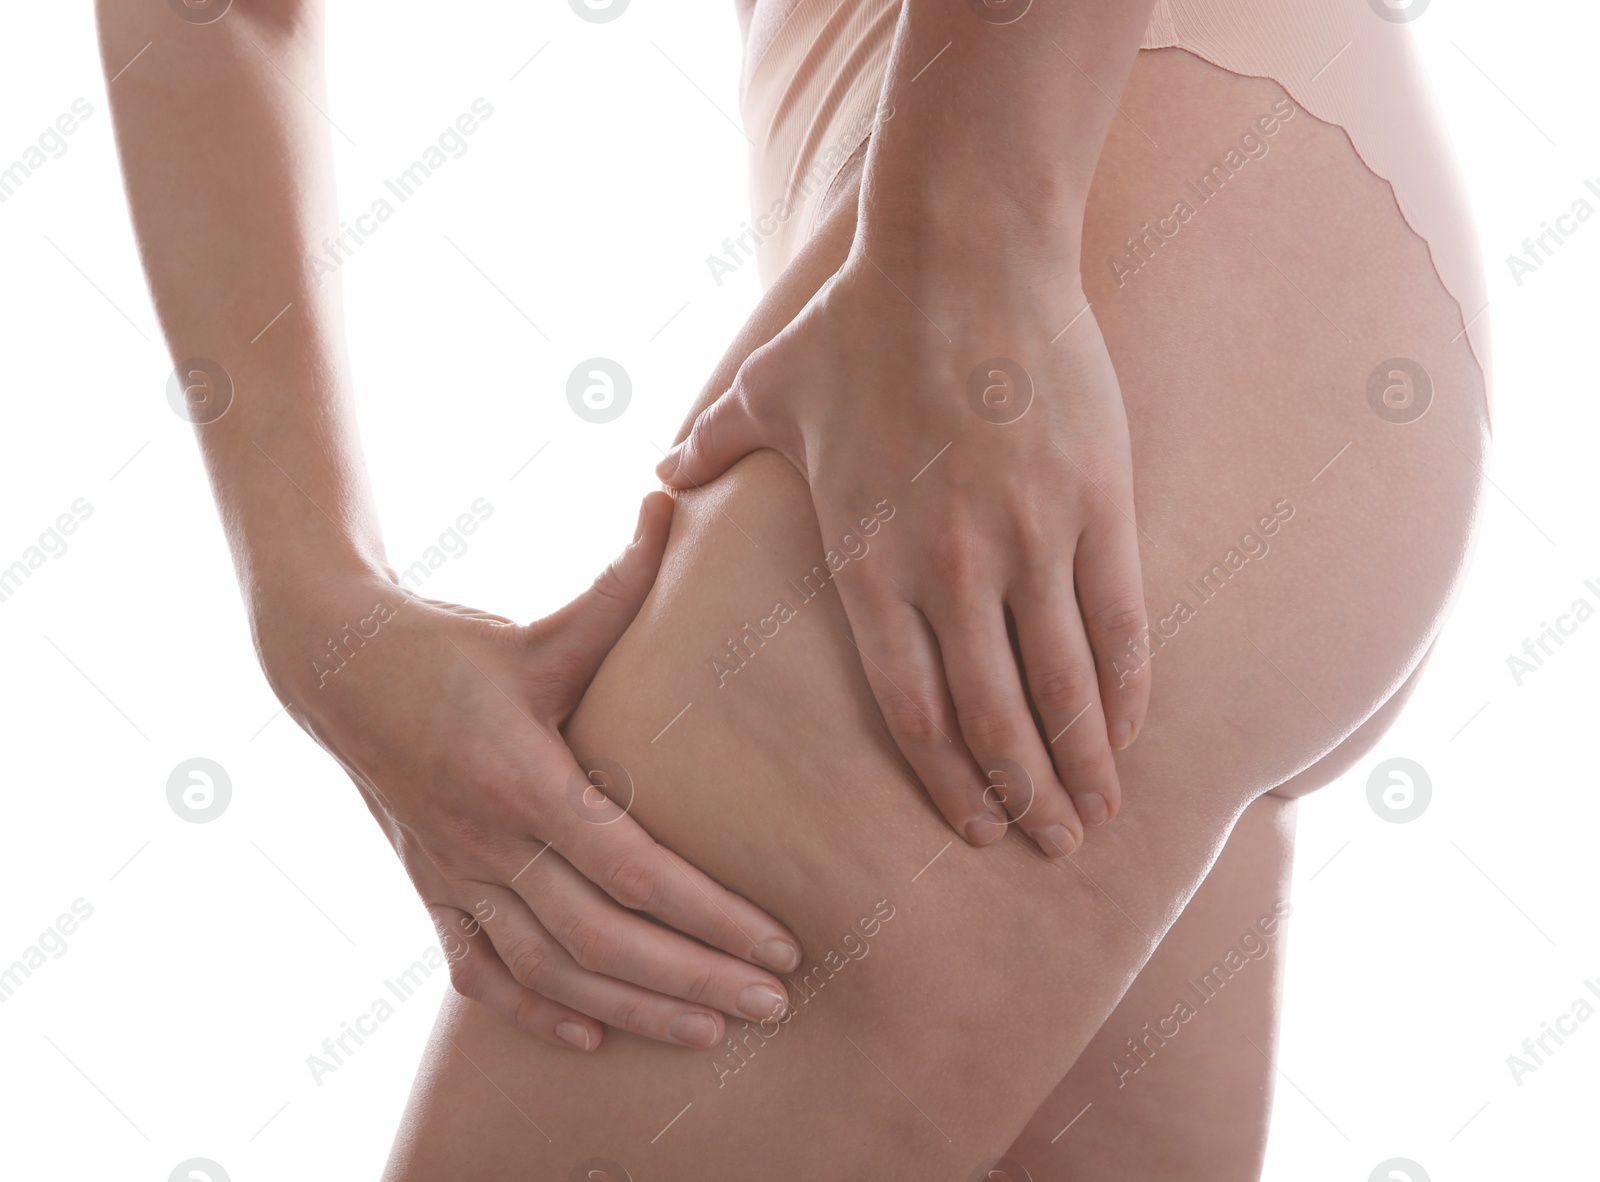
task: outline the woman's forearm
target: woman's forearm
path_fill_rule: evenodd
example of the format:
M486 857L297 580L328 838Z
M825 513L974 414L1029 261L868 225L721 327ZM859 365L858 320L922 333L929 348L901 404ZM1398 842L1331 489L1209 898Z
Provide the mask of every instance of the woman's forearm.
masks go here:
M324 81L320 3L294 0L236 0L222 18L208 24L188 23L164 0L99 0L97 13L103 62L131 214L163 332L186 382L209 383L187 360L214 361L226 378L194 421L247 603L259 612L318 579L383 568L383 546L354 421L337 274L318 279L308 262L338 230Z
M1076 261L1086 195L1153 4L1146 0L903 0L862 186L860 245L885 266L891 261L914 272L956 264L1037 261L1053 269Z

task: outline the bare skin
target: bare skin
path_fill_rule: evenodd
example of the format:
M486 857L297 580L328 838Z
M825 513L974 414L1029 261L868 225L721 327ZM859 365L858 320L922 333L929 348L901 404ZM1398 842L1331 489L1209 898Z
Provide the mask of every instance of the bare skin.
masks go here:
M804 483L779 457L761 451L706 489L682 496L657 585L580 704L567 733L580 758L615 760L631 773L634 816L658 841L789 924L807 948L791 1020L714 1057L617 1034L592 1057L563 1056L452 997L443 1007L386 1178L568 1178L581 1162L609 1158L641 1178L963 1179L1010 1151L1040 1177L1123 1178L1129 1135L1151 1137L1150 1162L1187 1161L1185 1178L1249 1177L1264 1144L1268 1068L1237 1036L1248 1032L1269 1056L1276 960L1251 965L1120 1091L1131 1100L1049 1142L1112 1074L1105 1055L1171 1006L1172 981L1204 968L1283 894L1292 794L1327 783L1370 743L1437 632L1471 546L1487 432L1482 376L1461 336L1461 316L1384 185L1361 165L1344 134L1299 112L1283 124L1254 174L1191 223L1124 287L1087 264L1083 273L1128 405L1145 596L1157 621L1181 598L1192 607L1156 652L1149 713L1139 743L1115 755L1124 811L1065 862L1047 860L1015 832L987 850L954 842L880 722L838 599L825 591L802 603L720 689L708 663L747 622L758 623L840 539L820 536ZM1084 260L1101 260L1228 141L1285 97L1273 82L1233 77L1178 51L1140 53L1123 104L1164 150L1115 123L1085 211ZM725 358L724 369L781 328L846 255L853 225L848 177L829 215ZM1367 405L1366 379L1378 362L1399 355L1420 361L1436 386L1427 415L1404 425L1382 421ZM1192 1078L1233 1080L1257 1099L1219 1123L1202 1107L1159 1126L1165 1093ZM1261 551L1209 594L1192 585L1254 530ZM910 473L885 473L881 499L898 506L921 494ZM659 743L651 737L692 701Z
M231 413L200 433L268 675L300 721L349 768L433 911L446 947L471 950L452 973L456 985L535 1037L593 1049L604 1021L634 1032L585 1075L509 1040L480 1060L536 1106L583 1102L560 1136L628 1147L628 1130L598 1105L675 1068L662 1045L636 1059L639 1036L683 1043L674 1019L697 1014L719 1034L747 986L779 982L750 962L786 929L693 868L709 872L826 943L851 890L877 884L860 867L899 859L928 837L925 802L904 799L906 731L862 729L874 712L838 612L816 604L805 660L768 659L741 716L699 708L710 750L752 745L728 763L732 781L809 794L780 843L695 777L705 757L626 751L630 721L653 711L680 671L643 659L649 648L732 624L661 605L711 597L707 570L732 572L717 592L761 594L767 570L712 536L705 498L686 498L665 582L568 732L581 755L615 747L650 783L632 816L601 838L564 808L571 757L555 735L612 639L628 627L667 540L664 508L647 509L640 541L591 594L560 616L523 629L486 613L404 595L398 641L350 667L336 697L305 681L308 653L393 588L359 456L338 329L337 285L311 292L297 262L334 222L324 129L281 93L283 76L320 94L320 52L310 0L237 0L229 21L204 32L170 26L138 70L125 71L172 9L156 0L101 5L104 52L136 223L175 358L251 343ZM1183 676L1165 700L1166 740L1149 759L1101 760L1110 801L1124 779L1146 797L1137 827L1072 872L1095 875L1093 893L1042 887L1012 835L986 864L957 849L937 859L966 893L945 896L948 924L917 930L917 954L847 979L837 1021L902 1042L969 1018L926 987L935 976L992 997L1020 970L1075 999L1070 1019L1021 999L989 1029L988 1058L954 1048L911 1065L952 1108L973 1088L987 1094L943 1135L955 1154L1000 1145L1034 1108L1047 1132L1053 1104L1072 1099L1079 1049L1121 1034L1188 949L1230 929L1288 854L1282 804L1254 795L1287 767L1315 759L1403 677L1435 626L1469 529L1482 436L1470 363L1434 338L1456 315L1373 179L1328 135L1281 174L1284 135L1259 193L1237 190L1124 294L1083 273L1128 399L1132 444L1155 468L1138 489L1137 515L1155 535L1193 541L1234 514L1272 482L1262 460L1308 459L1323 435L1370 443L1365 474L1414 514L1371 495L1325 501L1319 554L1266 566L1269 585L1205 607L1200 629L1248 624L1251 649L1204 646L1191 620L1158 664ZM1343 420L1316 397L1361 385L1353 357L1416 356L1437 378L1441 404L1399 444L1342 402ZM828 541L767 452L714 489L805 570ZM1166 200L1188 160L1143 161L1114 131L1077 252L1114 249L1139 201ZM746 1107L764 1151L816 1153L822 1129L860 1128L870 1075L851 1076L782 1136L771 1135L804 1091L791 1063ZM1167 147L1227 139L1263 112L1209 101L1201 76L1145 64L1146 112ZM844 264L855 222L839 211L730 351L713 393ZM519 1157L503 1126L434 1125L467 1081L441 1066L414 1110L427 1152L465 1155L449 1134L471 1131L487 1177ZM1265 1108L1230 1122L1226 1144L1199 1115L1150 1150L1171 1160L1243 1163L1264 1129ZM1239 669L1273 627L1312 674L1278 672L1317 708L1297 723ZM755 1141L691 1132L656 1160L664 1174L751 1161ZM1029 1145L1030 1126L1015 1149L1046 1166L1113 1173L1118 1137ZM897 1140L890 1122L853 1156L818 1168L938 1177L951 1159L880 1155ZM845 757L851 787L876 786L897 805L876 811L792 769ZM1318 318L1293 303L1284 272L1241 267L1245 230L1317 293ZM853 712L775 733L794 682ZM1265 971L1228 996L1270 1045L1270 991ZM1179 569L1146 538L1144 591L1170 594ZM1162 938L1230 831L1240 855L1215 869L1180 925ZM1371 634L1317 650L1352 619L1328 606L1342 595ZM516 881L552 826L565 827L537 871L560 882ZM1255 748L1218 742L1205 723L1271 732ZM700 825L676 828L657 787L699 806ZM879 839L822 852L846 815ZM918 1024L891 1023L887 990L922 1000ZM1305 240L1305 225L1342 225L1335 258ZM800 893L771 877L802 863L822 885ZM495 1043L458 1005L460 1047ZM784 1043L798 1050L843 1027L818 1020ZM1011 1045L1027 1045L1014 1080L992 1080ZM643 920L637 909L709 941L730 957ZM404 736L416 758L386 764L394 736ZM1161 1060L1173 1068L1205 1045L1197 1037ZM1330 766L1324 758L1291 778L1307 788ZM838 187L838 211L854 209L855 176ZM1084 962L1051 960L1065 946L1096 949ZM1264 872L1234 890L1230 864ZM1156 1122L1129 1107L1121 1134ZM1425 495L1432 515L1420 534L1413 507ZM404 1139L395 1169L423 1162ZM1231 754L1233 778L1203 766ZM1325 341L1332 306L1344 345ZM1350 576L1375 562L1389 581ZM251 275L254 285L217 283L218 275ZM1096 906L1121 888L1115 917ZM1333 659L1360 666L1322 678ZM1107 930L1126 919L1140 939ZM1150 987L1118 999L1130 978ZM719 862L716 841L741 847Z
M783 926L688 867L627 819L602 830L581 822L567 806L569 785L584 778L557 729L647 589L665 537L665 500L646 506L641 537L587 594L551 617L522 627L492 612L420 598L389 565L361 451L342 329L341 282L308 262L342 233L334 196L323 48L323 0L99 0L96 23L131 214L160 320L204 455L264 673L289 714L346 769L404 865L451 959L454 987L520 1028L570 1048L594 1050L611 1025L683 1046L716 1044L725 1034L725 1015L764 1013L800 952ZM867 661L926 696L941 718L960 708L961 735L981 753L1019 756L1040 789L1022 827L1058 857L1082 839L1079 806L1090 822L1109 819L1119 797L1108 744L1133 741L1148 681L1138 676L1105 695L1117 719L1102 718L1090 646L1114 645L1142 615L1131 524L1126 431L1109 361L1087 324L1064 371L1091 371L1084 398L1060 406L1079 415L1091 470L1117 473L1117 499L1032 437L1038 478L1021 499L979 480L928 505L920 528L906 518L900 568L921 576L921 589L891 619L856 589L855 627ZM1069 40L1099 42L1081 79L1035 52L1026 71L999 39L979 37L950 55L960 74L1004 77L1060 127L1070 150L1045 150L1017 119L1004 157L1029 183L1060 167L1077 180L1060 220L1030 197L1007 206L1069 252L1077 247L1076 208L1109 117L1093 93L1118 90L1133 53L1138 14L1114 0L1072 0L1048 26ZM1006 819L966 745L914 742L915 720L891 727L959 832L978 842L1004 834ZM1085 681L1094 712L1050 751L1032 731L1016 663L1004 659L1002 601L1020 610L1047 721L1066 717L1039 685ZM954 597L922 558L926 541L971 508L961 534L1015 585L978 580ZM959 185L926 186L915 135L879 162L878 209L901 209L907 196L935 192L960 205ZM854 446L865 431L835 425L808 446L826 465L823 491L871 474L877 459ZM1044 556L1051 574L1095 585L1087 635L1075 600L1020 576ZM995 436L988 451L959 449L951 461L978 475L1019 462ZM888 427L925 418L892 396L905 384L882 379L873 418ZM970 118L934 120L992 147L982 112L960 103ZM936 600L949 677L915 612ZM629 945L599 973L582 963L595 940ZM909 0L936 38L949 16L940 0ZM878 684L892 724L919 702ZM1084 535L1035 530L1041 518L1076 521ZM909 238L875 234L875 249L915 249ZM986 292L1013 295L1007 268ZM932 110L906 108L901 128ZM968 830L976 808L994 821Z
M707 483L753 449L772 447L807 478L822 531L842 533L885 467L917 467L940 448L943 477L912 503L875 564L842 570L837 585L870 686L891 734L951 826L975 845L997 840L1012 822L1050 856L1064 857L1119 808L1120 788L1111 752L1136 740L1149 693L1149 676L1117 661L1146 628L1126 418L1115 370L1079 280L1084 200L1151 8L1151 0L1063 0L1038 6L992 0L981 8L991 15L1027 8L1026 24L993 25L968 6L940 0L900 0L878 101L880 116L862 157L858 222L849 253L819 297L750 357L656 472L680 491ZM1032 403L1033 431L974 431L970 406L944 393L998 374L985 397L1008 397L1016 382L1060 394ZM986 789L998 768L1023 768L1034 786L1026 813L1010 811ZM946 551L959 551L971 574L959 584L947 577ZM745 56L753 62L771 28L766 22ZM1012 629L1021 664L1007 657L1007 630ZM1028 473L1025 480L997 481L997 472ZM978 369L997 357L1010 369Z
M1246 809L1202 885L1093 1040L1006 1153L1036 1181L1112 1182L1129 1177L1183 1178L1188 1182L1230 1182L1259 1176L1269 1132L1279 1007L1290 922L1265 935L1290 902L1296 799L1330 783L1370 751L1399 714L1425 666L1426 657L1402 687L1332 753ZM1250 962L1222 986L1196 984L1232 950L1237 948ZM1193 1012L1172 1020L1181 1001Z
M630 821L596 829L568 808L569 786L584 779L558 729L653 581L672 506L662 493L646 499L637 540L580 598L545 619L521 626L495 613L419 597L388 564L355 422L352 380L343 344L340 274L318 276L306 262L340 233L325 96L321 0L250 0L174 7L165 0L100 0L96 18L130 210L166 340L184 382L264 673L290 715L345 768L406 869L450 959L453 985L522 1029L579 1051L598 1047L608 1024L686 1046L718 1042L728 1013L764 1013L782 988L777 976L799 957L791 933L660 847ZM573 957L595 933L630 942L604 975L583 969ZM529 989L523 965L565 956L565 969Z

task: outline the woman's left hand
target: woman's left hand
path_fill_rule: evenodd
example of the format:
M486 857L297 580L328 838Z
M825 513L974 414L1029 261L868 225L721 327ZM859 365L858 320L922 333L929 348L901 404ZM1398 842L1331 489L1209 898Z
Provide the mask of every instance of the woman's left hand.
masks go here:
M689 436L664 458L657 472L670 487L698 487L762 446L783 453L809 481L822 537L869 681L894 739L948 821L974 845L994 840L1014 820L1051 856L1064 855L1082 841L1083 823L1106 822L1119 808L1120 788L1111 752L1136 736L1148 705L1149 668L1127 425L1116 373L1078 279L1077 259L1034 261L996 276L991 267L954 274L948 260L882 270L858 243L847 261L785 328L746 359L729 389L697 416ZM901 257L949 260L935 249Z

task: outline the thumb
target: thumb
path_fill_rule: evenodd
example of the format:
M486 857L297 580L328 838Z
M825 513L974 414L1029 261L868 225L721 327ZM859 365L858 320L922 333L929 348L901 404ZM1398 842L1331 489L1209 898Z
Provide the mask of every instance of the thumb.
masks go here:
M559 610L530 626L531 638L546 645L546 658L572 682L565 687L575 695L585 688L604 659L635 618L653 586L666 547L674 506L671 495L655 490L644 497L634 539L614 561L598 576L591 587Z
M737 378L734 385L698 415L687 438L678 444L661 460L656 469L657 476L670 487L682 489L704 485L719 476L741 458L769 444Z

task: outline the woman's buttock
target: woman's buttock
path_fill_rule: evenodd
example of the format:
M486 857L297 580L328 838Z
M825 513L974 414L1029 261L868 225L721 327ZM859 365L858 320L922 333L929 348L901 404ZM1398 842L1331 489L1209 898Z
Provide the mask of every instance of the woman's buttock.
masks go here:
M737 1042L711 1053L663 1046L611 1031L601 1051L583 1057L518 1034L453 995L442 1012L389 1179L563 1177L588 1158L619 1161L637 1178L689 1178L712 1151L741 1163L740 1178L867 1176L800 1170L796 1162L866 1160L893 1144L899 1167L871 1177L967 1178L983 1152L1000 1153L1069 1066L1201 879L1241 808L1331 751L1401 684L1430 641L1462 569L1478 501L1485 432L1482 380L1424 246L1339 130L1290 110L1275 83L1232 76L1177 50L1141 53L1087 208L1083 277L1127 400L1151 645L1126 663L1153 677L1150 715L1137 744L1117 757L1125 810L1064 864L1047 862L1018 834L976 851L949 832L899 758L874 706L831 574L875 558L874 545L938 473L885 472L853 535L821 538L803 480L776 454L758 452L708 488L681 497L667 559L647 606L605 663L568 730L575 750L631 792L631 812L662 842L790 924L806 945L806 964L788 980L796 1015L772 1035L729 1023ZM1190 187L1262 120L1278 117L1266 144L1202 201ZM1033 430L1028 415L1004 427L975 421L973 430Z
M1461 308L1440 283L1428 246L1402 218L1390 185L1366 168L1342 129L1311 117L1274 81L1231 74L1178 49L1140 52L1096 172L1085 219L1082 278L1110 344L1131 410L1147 399L1165 417L1165 396L1145 393L1143 366L1162 366L1195 348L1255 389L1248 401L1300 392L1309 417L1291 434L1308 444L1318 418L1329 427L1376 429L1351 413L1363 409L1376 421L1365 383L1376 364L1399 353L1427 370L1434 398L1454 401L1461 424L1483 415L1483 376L1462 332ZM1439 434L1431 427L1376 433L1385 445ZM1390 425L1407 427L1406 416L1393 394L1385 401ZM1190 381L1205 386L1210 375L1190 372ZM1171 345L1172 333L1188 338L1188 348ZM1459 235L1471 232L1463 210ZM1458 251L1461 241L1432 244Z

